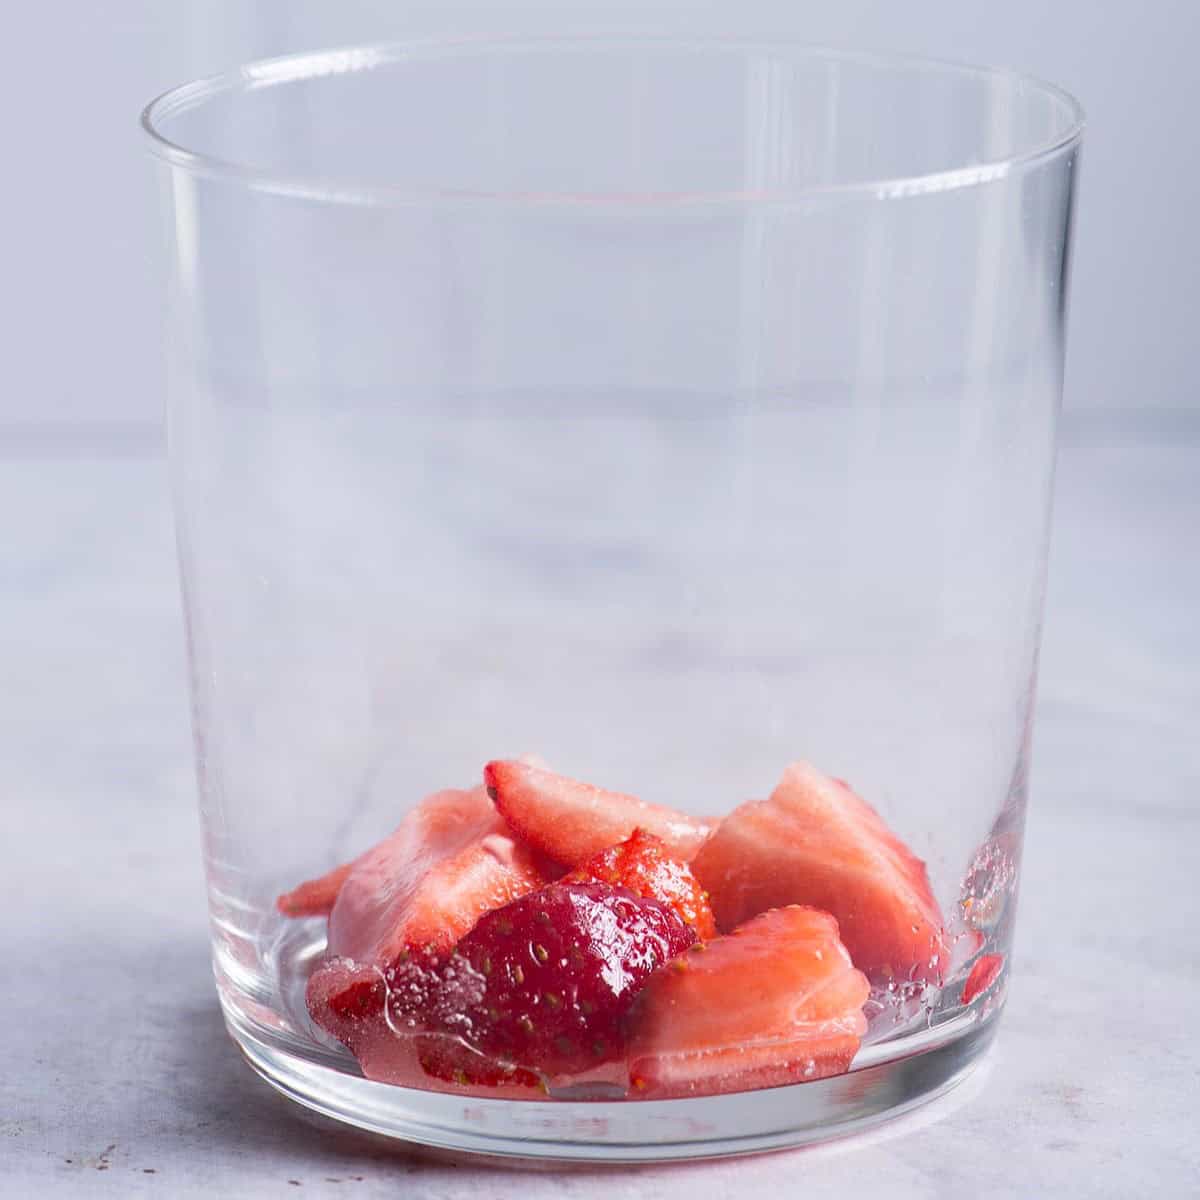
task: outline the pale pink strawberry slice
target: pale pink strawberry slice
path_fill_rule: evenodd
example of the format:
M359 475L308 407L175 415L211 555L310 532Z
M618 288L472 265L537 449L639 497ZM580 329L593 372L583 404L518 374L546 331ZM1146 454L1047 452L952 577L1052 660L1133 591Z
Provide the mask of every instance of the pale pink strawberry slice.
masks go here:
M468 791L448 790L431 795L409 813L392 835L347 865L280 898L279 907L286 912L317 912L331 895L327 942L329 957L311 975L305 997L313 1021L353 1050L368 1077L408 1083L423 1077L411 1035L398 1036L385 1017L388 973L413 952L431 956L448 952L483 914L543 885L546 877L534 851L514 839L481 787Z
M377 845L354 860L337 866L322 876L304 882L276 898L276 908L283 915L294 918L329 915L345 882L356 867L381 848ZM433 795L419 806L424 823L437 838L448 830L453 833L455 823L461 819L465 827L479 820L490 829L486 808L478 802L478 789L474 789L468 802L458 803L466 793L451 789ZM553 863L544 862L538 865L548 877L559 873ZM520 761L539 766L544 765L543 760L534 755L525 755ZM388 842L399 836L407 825L402 825ZM430 846L433 853L438 853L436 846ZM509 833L507 827L502 827L503 833Z
M976 961L965 982L961 994L961 1004L969 1004L978 996L985 992L994 984L1004 965L1004 956L999 954L988 954L982 956Z
M333 907L342 886L354 866L354 862L348 862L337 867L320 877L302 883L288 892L280 895L275 902L278 911L288 917L328 916Z
M515 839L481 787L466 791L449 789L430 796L407 815L395 832L353 863L329 915L328 953L363 963L390 964L401 951L414 946L447 951L487 912L541 886L545 879L533 852Z
M871 988L839 940L837 923L829 914L805 907L793 906L764 912L726 936L696 945L653 975L634 1002L627 1021L627 1057L633 1098L661 1099L723 1093L809 1081L847 1071L868 1025L862 1010Z
M670 856L686 862L692 858L710 831L710 825L679 811L644 801L633 796L609 791L519 760L492 761L484 769L485 786L497 809L521 838L550 858L569 868L578 866L609 847L628 839L638 827L662 842Z
M730 929L757 913L787 904L805 904L827 911L837 919L843 940L856 966L876 980L941 982L949 960L943 920L930 888L925 867L889 829L874 810L842 782L827 777L805 762L789 766L769 800L745 803L724 819L692 863L693 872L707 891L719 928Z

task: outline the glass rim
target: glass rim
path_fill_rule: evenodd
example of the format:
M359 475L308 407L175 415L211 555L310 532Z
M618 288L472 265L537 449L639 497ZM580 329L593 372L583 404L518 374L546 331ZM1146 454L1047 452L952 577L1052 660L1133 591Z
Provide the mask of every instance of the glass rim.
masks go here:
M1051 160L1080 144L1087 119L1082 105L1069 91L1035 76L1003 67L989 67L915 54L857 50L811 44L798 40L603 34L563 36L475 36L399 39L262 58L167 89L144 106L139 121L154 156L195 175L228 179L255 190L335 203L358 204L444 203L669 208L706 205L788 205L819 197L860 195L886 201L988 184ZM162 128L170 118L222 95L418 61L467 55L490 56L535 52L636 49L703 52L787 52L793 56L988 79L1001 79L1026 86L1062 104L1067 117L1064 129L1055 136L999 158L914 174L782 188L655 192L426 188L283 170L229 160L176 143Z

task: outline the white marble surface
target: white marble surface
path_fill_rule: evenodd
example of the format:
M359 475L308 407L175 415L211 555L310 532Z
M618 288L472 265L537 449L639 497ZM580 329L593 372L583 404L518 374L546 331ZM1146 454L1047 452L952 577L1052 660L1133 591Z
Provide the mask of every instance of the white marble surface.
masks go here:
M876 1133L828 1147L726 1163L640 1169L518 1172L388 1148L348 1132L313 1126L245 1068L222 1030L209 971L173 551L162 461L136 438L73 449L0 440L0 680L0 844L0 929L7 967L0 1045L0 1196L222 1196L437 1197L793 1197L1188 1196L1200 1194L1200 1050L1200 886L1194 862L1200 848L1200 438L1187 428L1182 437L1111 446L1095 431L1063 452L1033 791L1014 979L998 1045L983 1070L951 1096Z

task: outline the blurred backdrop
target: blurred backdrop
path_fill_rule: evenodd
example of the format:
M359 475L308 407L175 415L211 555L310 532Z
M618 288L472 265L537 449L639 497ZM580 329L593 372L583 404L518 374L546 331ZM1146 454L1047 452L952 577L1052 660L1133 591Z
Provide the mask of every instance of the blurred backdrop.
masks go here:
M1073 293L1067 383L1068 432L1077 436L1144 423L1195 429L1200 399L1189 369L1200 302L1194 224L1200 205L1200 156L1195 138L1179 133L1200 106L1200 78L1193 51L1200 32L1200 2L1181 0L1105 5L1086 0L984 2L980 0L844 0L823 6L778 0L486 0L119 0L102 6L52 2L16 7L6 18L7 49L0 120L8 173L0 201L3 284L0 288L8 383L0 403L0 436L11 444L152 444L159 438L163 370L159 323L160 220L152 170L137 125L138 109L154 94L177 83L256 57L352 42L459 32L686 31L701 34L777 35L819 43L916 52L1020 69L1058 82L1081 98L1089 114Z

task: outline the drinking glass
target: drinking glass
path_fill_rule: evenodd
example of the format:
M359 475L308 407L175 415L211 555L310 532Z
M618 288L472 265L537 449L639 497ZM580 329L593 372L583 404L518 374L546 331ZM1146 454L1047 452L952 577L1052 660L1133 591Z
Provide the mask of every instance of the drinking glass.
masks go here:
M201 822L218 995L231 1034L255 1070L302 1105L380 1133L469 1152L621 1161L709 1156L803 1143L860 1128L938 1094L962 1078L992 1041L1007 988L1020 867L1082 111L1058 88L1004 71L768 43L583 38L390 43L259 62L164 94L143 115L163 185L171 268L167 309L169 450L186 622ZM275 896L375 843L432 791L478 784L483 763L531 752L578 779L714 818L772 790L787 764L803 759L852 784L926 868L947 935L936 973L872 982L868 1032L848 1072L809 1082L658 1101L575 1094L509 1099L371 1081L308 1017L304 982L325 949L325 921L283 917Z

